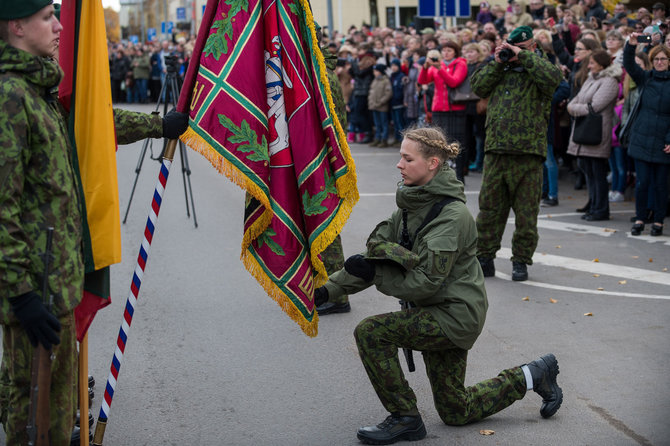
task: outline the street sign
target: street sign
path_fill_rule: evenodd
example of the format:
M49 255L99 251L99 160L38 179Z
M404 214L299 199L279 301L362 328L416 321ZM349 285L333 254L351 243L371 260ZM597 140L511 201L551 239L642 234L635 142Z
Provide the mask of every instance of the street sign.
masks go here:
M148 28L147 31L147 41L154 42L152 41L156 41L156 36L157 32L156 28Z
M139 43L139 37L136 35L130 35L129 38L130 42L135 45Z
M170 21L166 22L164 21L162 22L161 23L161 30L162 34L172 34L174 23L175 22Z
M419 0L418 5L418 15L422 17L471 17L470 4L470 0Z
M177 7L176 10L176 19L179 21L185 21L186 19L186 8L184 7Z

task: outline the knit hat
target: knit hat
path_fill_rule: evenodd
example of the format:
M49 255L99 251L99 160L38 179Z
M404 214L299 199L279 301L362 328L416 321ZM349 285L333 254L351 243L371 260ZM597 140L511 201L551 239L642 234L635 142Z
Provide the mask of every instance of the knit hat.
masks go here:
M533 33L532 29L528 26L520 26L513 30L510 34L508 40L507 38L508 43L513 44L524 42L533 38Z
M385 73L387 68L388 67L384 64L377 64L374 66L374 70L381 72L381 73Z
M401 61L397 58L395 58L391 60L391 65L398 65L396 66L401 67Z
M53 0L24 0L20 1L12 0L0 0L0 20L11 20L25 18L30 16L37 12L41 9L53 3Z

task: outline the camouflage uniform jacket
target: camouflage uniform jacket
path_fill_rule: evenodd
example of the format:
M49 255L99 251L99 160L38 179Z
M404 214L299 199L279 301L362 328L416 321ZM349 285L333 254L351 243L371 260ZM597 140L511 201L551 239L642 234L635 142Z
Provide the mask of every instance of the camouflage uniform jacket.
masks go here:
M431 313L449 339L460 348L470 349L483 329L488 306L482 270L476 257L477 231L474 220L464 203L465 199L462 183L456 179L455 171L445 167L427 185L416 187L399 187L396 193L396 202L399 207L390 218L380 223L371 234L369 239L399 242L402 229L402 209L408 209L408 229L412 237L433 205L449 196L460 199L444 206L439 215L423 228L413 241L412 250L420 258L417 266L408 271L393 262L376 263L374 282L367 282L348 273L344 269L332 275L325 286L330 295L350 294L360 291L374 284L381 293L411 302Z
M84 269L82 258L82 224L79 179L73 164L66 123L58 103L50 92L61 81L62 73L56 64L12 47L0 40L0 156L0 324L16 323L8 299L32 291L40 292L43 268L42 254L46 245L46 227L55 227L49 281L49 288L54 297L53 313L58 317L70 312L81 301ZM161 117L127 112L115 113L116 120L129 124L127 132L119 132L118 139L120 143L127 142L138 136L162 136Z
M337 61L337 57L329 54L328 53L327 49L322 49L327 70L327 75L331 92L332 99L335 107L335 111L343 131L347 132L347 120L346 103L345 103L341 85L335 72Z
M546 158L547 133L552 97L562 78L561 70L545 57L526 50L519 52L519 64L490 62L477 69L472 75L471 86L474 92L482 98L489 98L486 120L486 134L485 151L504 154L534 154Z

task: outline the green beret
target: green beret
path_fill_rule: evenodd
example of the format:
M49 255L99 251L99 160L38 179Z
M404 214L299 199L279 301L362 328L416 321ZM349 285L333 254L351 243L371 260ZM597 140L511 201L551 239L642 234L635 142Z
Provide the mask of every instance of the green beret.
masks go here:
M23 0L19 1L13 0L0 0L0 20L11 20L25 18L30 16L37 12L44 7L52 4L54 0Z
M414 268L419 262L419 256L415 253L405 248L399 244L391 242L376 240L370 240L367 244L367 254L363 257L367 260L381 260L394 262L408 271Z
M520 26L513 30L510 34L508 40L507 38L508 43L513 44L521 43L533 38L533 33L532 29L528 26Z

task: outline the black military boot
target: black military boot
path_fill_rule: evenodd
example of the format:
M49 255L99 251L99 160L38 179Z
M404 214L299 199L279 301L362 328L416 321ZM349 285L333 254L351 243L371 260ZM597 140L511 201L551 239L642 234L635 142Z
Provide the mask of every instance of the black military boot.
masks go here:
M513 262L513 266L512 281L524 281L528 279L527 265L521 262Z
M351 311L351 307L349 302L341 303L327 302L315 308L317 312L320 316L331 314L340 313L347 313Z
M484 277L491 277L495 276L495 269L494 260L489 258L479 257L478 258L478 259L484 275Z
M393 412L381 423L375 426L362 427L358 429L357 437L363 444L380 445L392 444L400 440L414 441L423 439L427 433L423 422L420 415L414 416L402 416Z
M533 383L533 390L542 397L543 401L540 411L542 418L548 418L555 414L561 405L563 397L562 389L558 385L556 380L559 370L557 360L553 354L547 354L527 365L532 377Z

